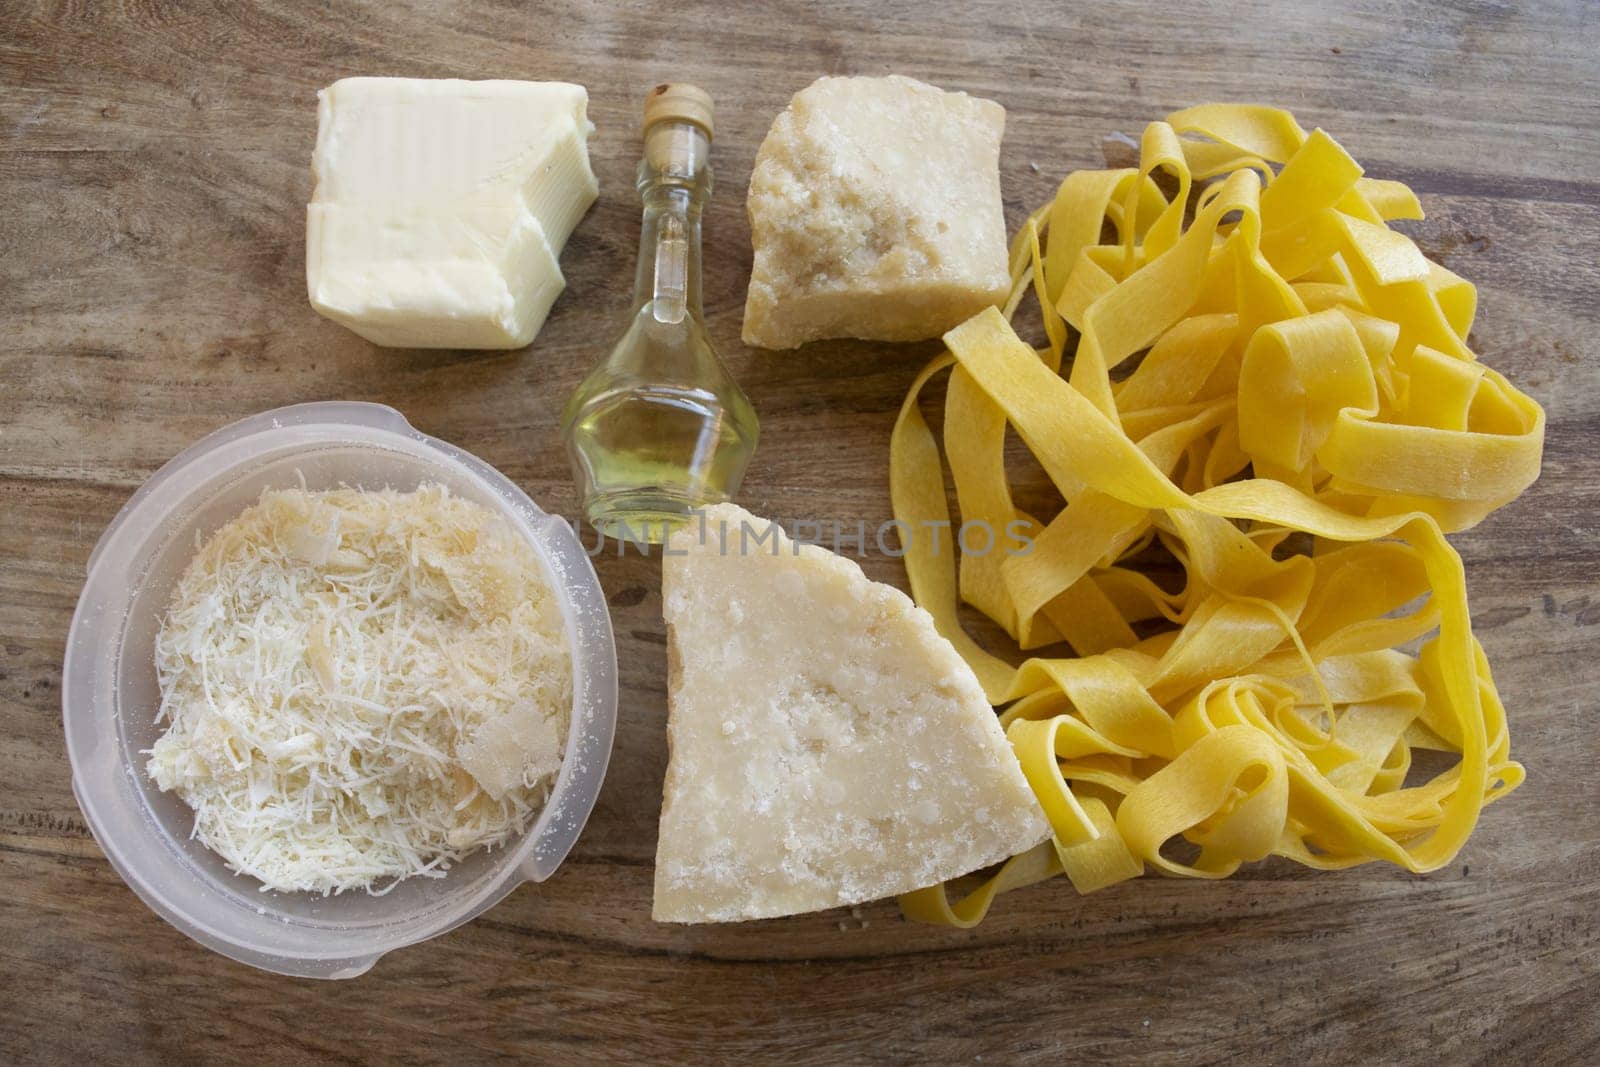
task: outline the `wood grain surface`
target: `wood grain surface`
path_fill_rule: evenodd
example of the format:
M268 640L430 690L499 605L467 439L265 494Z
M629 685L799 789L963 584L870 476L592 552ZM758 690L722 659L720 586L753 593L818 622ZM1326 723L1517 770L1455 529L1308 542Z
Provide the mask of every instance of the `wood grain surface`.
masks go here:
M1600 18L1591 2L1024 3L987 0L789 5L777 3L193 3L7 0L0 8L0 1061L93 1062L490 1060L927 1061L1576 1062L1600 1056L1600 762L1595 638L1600 635L1600 421ZM778 517L888 518L887 444L895 409L931 347L833 343L781 355L745 351L738 335L750 254L742 197L758 142L791 93L819 75L895 71L995 98L1008 108L1002 187L1013 226L1072 168L1099 164L1101 137L1211 98L1274 102L1333 132L1373 174L1411 181L1430 216L1410 228L1427 252L1481 287L1474 348L1549 408L1545 475L1521 500L1456 540L1467 563L1477 630L1495 666L1529 783L1491 811L1454 866L1424 878L1380 866L1322 875L1273 861L1216 885L1145 878L1081 899L1059 880L1002 898L989 922L967 933L903 923L894 905L710 929L654 925L648 916L664 747L664 658L658 560L633 554L596 560L614 615L624 690L611 774L585 836L560 874L438 940L394 953L353 983L297 981L253 971L194 945L147 910L103 860L73 799L58 707L65 636L89 552L105 523L156 468L199 436L262 408L329 397L379 401L498 467L552 511L575 512L556 424L559 409L625 310L637 237L636 118L644 90L664 78L695 80L718 99L717 191L707 217L706 309L713 334L764 419L743 502ZM532 350L500 354L381 351L312 312L305 297L303 237L317 88L348 74L569 79L589 86L601 198L565 250L569 286ZM904 585L898 561L872 557L870 575Z

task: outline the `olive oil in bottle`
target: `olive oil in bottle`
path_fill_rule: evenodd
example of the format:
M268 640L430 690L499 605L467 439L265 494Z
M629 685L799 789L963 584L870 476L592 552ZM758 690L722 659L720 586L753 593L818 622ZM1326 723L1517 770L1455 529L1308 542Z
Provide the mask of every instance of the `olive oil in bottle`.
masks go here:
M643 203L643 223L633 305L629 323L608 356L582 382L565 409L562 427L589 523L609 537L657 544L694 509L729 499L735 493L758 440L758 422L751 405L710 344L701 309L701 211L712 190L708 157L713 128L711 98L693 85L658 85L647 98L644 111L644 151L636 181Z

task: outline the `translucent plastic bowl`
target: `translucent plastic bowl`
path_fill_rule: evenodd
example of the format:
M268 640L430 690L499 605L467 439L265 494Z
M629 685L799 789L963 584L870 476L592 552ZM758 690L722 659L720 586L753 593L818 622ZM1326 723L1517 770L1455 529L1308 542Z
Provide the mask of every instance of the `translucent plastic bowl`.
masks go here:
M370 403L317 403L272 410L219 430L170 461L139 490L110 524L90 557L86 584L71 625L64 668L63 715L75 793L95 838L123 879L159 915L200 943L248 965L295 976L342 978L360 975L390 950L425 940L478 916L524 882L548 879L571 850L597 799L612 748L617 694L615 647L607 609L590 561L566 520L544 513L514 484L475 457L414 430L397 410ZM160 792L144 773L144 753L161 733L152 644L173 585L194 553L196 534L207 536L256 500L264 489L295 486L302 476L311 490L340 486L407 490L434 481L501 514L537 550L564 611L574 668L574 703L565 759L548 804L523 836L504 847L475 853L439 879L411 878L380 897L359 890L332 897L263 891L255 879L228 871L219 857L191 838L192 814L178 797Z

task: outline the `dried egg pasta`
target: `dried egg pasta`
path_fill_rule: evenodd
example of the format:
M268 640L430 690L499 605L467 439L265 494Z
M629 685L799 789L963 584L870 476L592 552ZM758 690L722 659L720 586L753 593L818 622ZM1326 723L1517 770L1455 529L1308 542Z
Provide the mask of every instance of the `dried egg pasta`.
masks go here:
M1476 291L1386 224L1422 215L1417 199L1401 183L1374 180L1325 132L1305 132L1287 111L1212 104L1175 113L1145 129L1138 168L1073 173L1013 242L1011 299L946 334L948 349L917 378L893 431L890 480L913 593L978 674L1054 831L1052 840L1014 858L959 903L937 885L900 898L909 918L967 927L980 921L997 893L1064 873L1085 893L1155 868L1168 874L1216 879L1272 854L1330 870L1381 859L1420 873L1448 864L1472 831L1483 805L1519 785L1524 769L1510 758L1504 710L1469 619L1462 562L1443 534L1469 527L1525 489L1539 474L1544 411L1467 349ZM1015 539L956 561L924 532L950 520L939 445L917 406L923 387L949 368L942 438L962 518L1001 532L1023 519L1033 546L1024 553ZM1067 503L1045 522L1014 506L1003 455L1007 426L1021 438ZM1017 669L980 648L957 622L958 598L980 609L1028 650L1065 641L1073 658L1032 658ZM1157 541L1183 566L1185 585L1173 593L1136 569L1133 558ZM1045 348L1020 341L1009 321L1030 289L1043 309ZM1415 750L1453 753L1458 761L1420 786L1405 784ZM1069 372L1059 372L1070 326L1079 336ZM1427 636L1415 657L1397 649ZM1143 352L1131 375L1112 374Z

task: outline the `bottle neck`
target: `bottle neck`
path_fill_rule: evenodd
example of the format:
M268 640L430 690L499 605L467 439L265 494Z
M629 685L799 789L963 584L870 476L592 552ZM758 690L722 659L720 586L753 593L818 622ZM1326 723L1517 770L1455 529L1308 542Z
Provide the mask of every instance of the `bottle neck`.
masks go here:
M635 311L649 307L654 320L666 324L678 324L687 317L702 318L701 277L701 210L710 193L709 143L700 127L682 122L659 122L646 132L644 156L639 166L637 183L644 206L634 299Z

